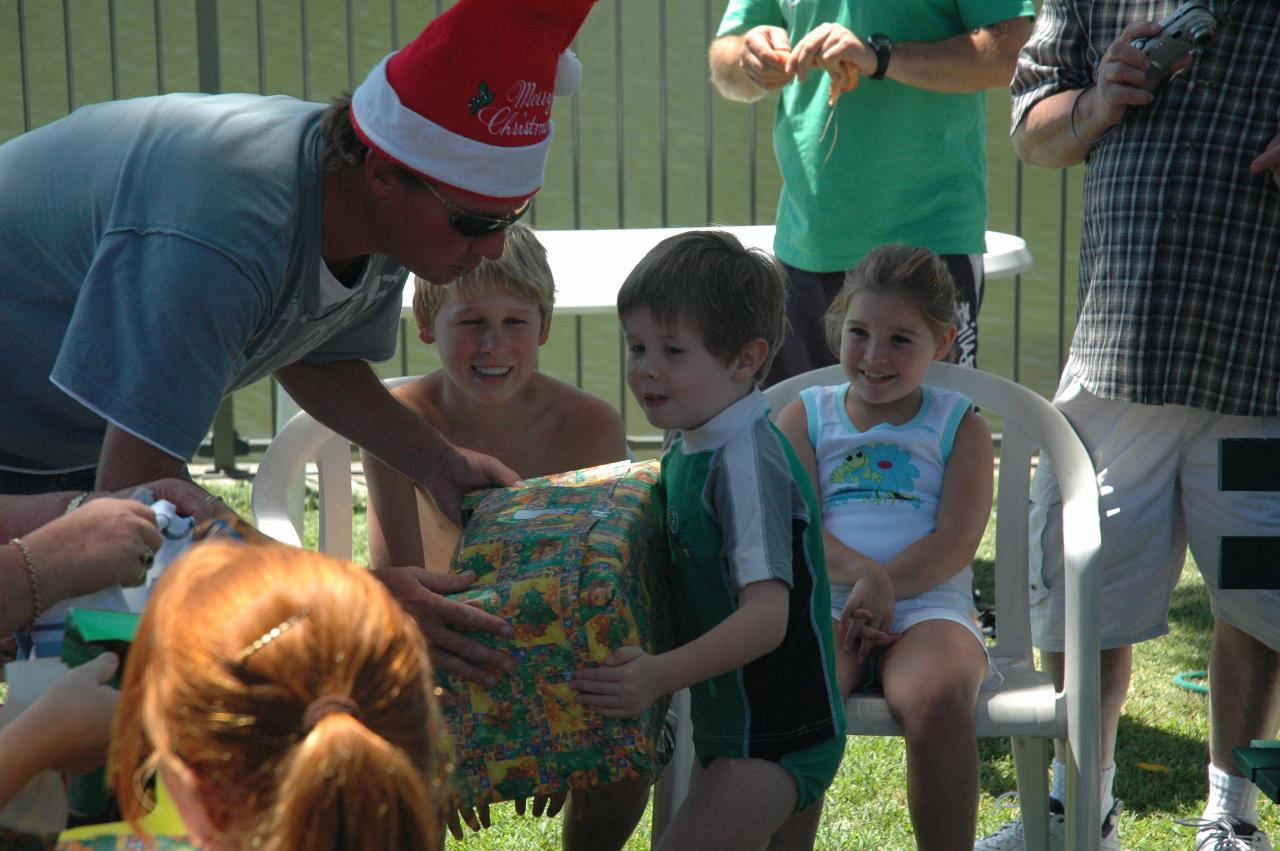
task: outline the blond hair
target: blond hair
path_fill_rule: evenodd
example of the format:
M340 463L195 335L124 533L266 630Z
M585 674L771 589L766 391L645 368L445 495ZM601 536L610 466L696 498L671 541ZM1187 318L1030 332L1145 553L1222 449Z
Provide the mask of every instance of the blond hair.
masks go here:
M730 232L715 230L692 230L663 239L639 261L620 288L617 299L618 315L623 319L636 308L646 307L660 323L686 322L696 329L707 351L728 366L753 339L764 339L769 345L768 355L754 376L757 381L766 375L785 334L786 278L778 261L763 249L747 248Z
M918 311L935 338L941 338L956 321L954 281L946 265L938 255L926 248L892 244L875 249L846 274L840 292L835 296L824 317L827 341L833 352L839 356L844 319L853 298L863 292L900 298Z
M445 285L435 285L416 275L414 279L413 313L420 327L430 329L438 312L449 298L473 297L486 293L499 292L538 306L544 332L550 324L555 298L555 287L545 248L531 229L517 222L507 228L503 253L497 260L483 259L474 269Z
M113 787L125 817L135 826L143 813L142 784L162 764L180 763L192 772L212 826L221 833L267 851L440 847L443 760L438 759L434 691L425 643L417 627L376 579L361 567L306 550L211 541L195 546L164 575L143 615L127 662L109 759Z

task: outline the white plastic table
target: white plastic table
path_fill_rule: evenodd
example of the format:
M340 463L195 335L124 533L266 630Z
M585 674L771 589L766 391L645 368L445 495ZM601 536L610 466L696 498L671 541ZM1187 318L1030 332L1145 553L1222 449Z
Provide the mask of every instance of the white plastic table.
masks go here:
M557 290L555 308L557 316L612 314L616 309L617 290L635 265L658 241L689 228L627 228L590 230L538 230L537 235L546 248ZM1012 276L1031 268L1032 257L1024 239L1015 235L994 231L985 231L984 273L987 279ZM772 251L774 231L773 225L715 226L735 234L745 245ZM277 430L299 409L281 388L277 387ZM405 286L402 299L402 317L412 320L413 279L410 275Z
M688 228L630 228L593 230L537 230L538 238L546 247L557 291L555 309L557 315L585 315L615 312L617 290L636 263L658 242ZM1024 239L1015 235L987 230L984 268L985 278L1009 277L1025 271L1032 266L1032 257ZM773 225L718 227L736 235L745 245L772 251L774 231ZM404 316L412 318L413 283L411 276L405 287L402 305Z

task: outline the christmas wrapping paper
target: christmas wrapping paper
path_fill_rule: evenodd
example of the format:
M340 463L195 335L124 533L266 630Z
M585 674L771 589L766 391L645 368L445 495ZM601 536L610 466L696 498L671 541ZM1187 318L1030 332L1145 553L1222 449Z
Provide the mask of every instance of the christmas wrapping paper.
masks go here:
M485 639L511 653L516 668L490 689L441 672L437 674L446 693L443 709L455 747L455 786L464 807L655 775L655 748L667 713L664 700L635 719L607 719L579 704L568 682L574 669L602 663L615 649L630 643L658 653L670 646L665 592L666 552L655 462L625 462L540 478L475 496L463 507L466 521L452 564L453 572L475 571L475 585L453 596L511 621L515 636L503 641Z

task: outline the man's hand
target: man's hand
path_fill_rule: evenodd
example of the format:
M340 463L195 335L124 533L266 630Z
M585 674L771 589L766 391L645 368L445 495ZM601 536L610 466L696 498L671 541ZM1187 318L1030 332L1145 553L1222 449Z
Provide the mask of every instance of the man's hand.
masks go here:
M1076 130L1081 140L1097 140L1109 129L1122 121L1128 108L1146 106L1154 99L1153 91L1164 78L1146 79L1150 63L1143 51L1131 43L1134 39L1158 35L1163 30L1158 22L1146 21L1131 23L1103 54L1096 71L1096 85L1091 93L1087 88L1079 97L1083 100L1077 105ZM1188 55L1177 62L1169 74L1178 73L1190 65L1192 57Z
M519 477L495 459L449 445L433 426L391 394L366 361L337 361L321 364L298 362L277 369L275 374L291 397L317 420L345 437L422 487L445 517L457 525L463 493L480 487L513 484Z
M1255 174L1270 171L1273 182L1280 188L1280 133L1268 143L1264 152L1250 164L1250 171Z
M633 718L639 715L664 693L661 683L661 665L656 658L635 645L627 645L613 652L600 667L577 669L570 684L578 693L579 700L583 705L593 708L603 716L618 718Z
M493 672L507 673L514 667L510 656L462 633L478 631L504 638L513 635L513 629L506 621L472 606L448 599L441 595L463 591L475 581L474 573L449 574L433 573L419 567L394 567L372 571L416 622L428 640L432 664L448 672L488 687L496 685L497 677Z
M810 70L816 67L826 70L836 79L842 79L846 72L840 65L845 62L854 66L862 76L871 76L876 71L877 61L875 52L850 30L837 23L824 23L807 33L794 48L787 60L786 67L788 75L797 75L801 81L805 81Z
M195 518L198 523L215 517L229 521L236 518L235 513L220 499L187 479L167 478L149 482L143 485L155 499L164 499L174 504L179 514ZM133 487L122 489L112 494L115 498L126 499L133 498L138 488Z
M794 73L787 70L789 47L789 35L785 29L773 26L758 26L744 34L741 44L740 62L743 72L751 82L765 90L776 90L790 81Z
M511 486L520 479L516 473L493 457L469 450L453 447L453 451L446 454L442 459L437 474L419 483L432 499L437 509L451 522L460 526L461 505L464 494L475 489L496 486Z

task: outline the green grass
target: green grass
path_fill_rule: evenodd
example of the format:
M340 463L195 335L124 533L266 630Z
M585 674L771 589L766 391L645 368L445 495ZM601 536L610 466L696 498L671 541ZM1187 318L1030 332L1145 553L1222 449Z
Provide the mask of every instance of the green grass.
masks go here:
M1207 754L1207 697L1174 685L1175 674L1205 668L1212 625L1205 586L1191 563L1174 592L1169 636L1136 646L1132 689L1120 725L1115 794L1126 802L1120 836L1125 848L1153 851L1190 847L1190 832L1173 824L1173 819L1198 816L1204 801ZM829 794L816 848L836 851L906 851L914 847L907 810L903 742L896 738L856 737L848 739L844 762ZM553 820L517 817L508 804L493 809L493 827L479 834L469 834L463 842L449 841L449 847L474 851L504 851L508 849L558 849L559 825ZM996 808L994 800L1016 783L1007 740L983 739L980 744L982 767L978 832L992 832L1014 814ZM993 522L975 560L976 582L985 599L992 599ZM213 488L237 510L249 517L249 483L243 482ZM355 519L356 561L367 561L364 505L359 496ZM1261 803L1261 826L1273 836L1280 835L1280 815L1271 803ZM648 811L626 848L636 851L648 848L650 825ZM316 536L315 510L308 513L307 543L314 547Z

